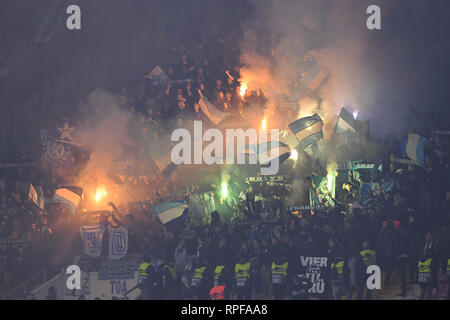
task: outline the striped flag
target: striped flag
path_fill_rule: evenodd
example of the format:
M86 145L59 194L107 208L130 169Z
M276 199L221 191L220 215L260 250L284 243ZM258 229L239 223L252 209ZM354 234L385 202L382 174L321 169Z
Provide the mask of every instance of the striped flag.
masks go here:
M36 188L31 184L30 183L29 197L37 206L43 210L44 208L44 203L45 205L44 199L43 190L41 186L39 186Z
M322 131L323 123L319 115L315 114L313 116L301 118L292 123L289 124L289 128L295 136L299 142L300 146L304 149L313 144L319 141L323 138L323 133Z
M335 127L335 133L339 134L343 133L347 133L348 131L352 132L356 132L356 123L352 113L351 113L347 110L344 108L342 108Z
M224 120L232 115L233 114L223 112L216 108L206 97L202 97L199 101L199 105L201 108L203 112L214 125L217 125Z
M77 194L70 190L66 188L61 188L56 190L53 199L54 202L60 203L64 205L73 213L75 213L78 207L81 197Z
M272 142L263 143L258 145L258 162L262 165L267 165L273 160L278 158L280 164L286 160L290 157L290 149L288 145L280 141L270 141Z
M185 220L188 216L188 205L186 201L181 200L177 201L167 202L161 203L153 207L154 211L161 222L166 228L170 228L179 223Z
M400 148L403 155L408 157L423 166L424 166L424 143L426 140L425 138L413 133L409 133L407 136L402 139Z

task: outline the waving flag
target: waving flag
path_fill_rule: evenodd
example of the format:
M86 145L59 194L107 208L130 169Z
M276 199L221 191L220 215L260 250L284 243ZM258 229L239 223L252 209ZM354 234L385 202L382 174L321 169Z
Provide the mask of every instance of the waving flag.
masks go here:
M185 220L188 216L188 205L186 201L182 201L165 202L157 205L153 207L154 211L161 222L166 228L170 228L179 223Z
M424 143L426 139L416 134L410 133L402 139L400 148L403 155L408 157L423 166L424 164Z
M206 97L202 97L199 101L199 105L201 108L203 112L214 125L216 125L232 115L233 114L226 113L221 111L214 106Z
M29 197L37 206L43 210L44 208L44 198L43 191L41 186L36 187L36 188L31 184L30 183Z
M282 142L278 141L273 141L265 143L258 145L258 160L261 165L266 165L275 159L279 158L279 163L281 163L288 159L290 155L290 149L288 145Z
M333 199L330 197L328 187L328 182L327 177L323 177L315 174L313 173L310 179L311 183L311 189L313 194L311 195L310 193L310 202L312 198L312 200L317 202L316 197L320 203L328 202L330 206L334 207L335 204Z
M144 78L148 78L154 81L153 82L153 83L158 84L162 84L166 83L169 79L169 78L166 73L162 70L160 66L156 66L149 75L148 75Z
M302 148L305 149L309 146L317 142L323 138L323 133L322 131L323 123L319 115L315 114L312 116L299 119L294 122L289 124L290 129L297 139Z
M73 213L75 213L78 207L81 197L77 194L70 190L66 188L61 188L56 190L53 198L53 202L55 202L60 203L64 205Z
M342 108L335 127L335 133L339 134L348 132L348 131L352 132L356 132L356 127L355 120L352 113L351 113L347 110L344 108Z

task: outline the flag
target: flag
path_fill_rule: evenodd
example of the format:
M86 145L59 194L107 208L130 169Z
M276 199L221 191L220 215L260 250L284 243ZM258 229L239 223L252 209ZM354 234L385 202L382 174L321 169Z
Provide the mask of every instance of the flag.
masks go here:
M66 121L61 127L45 130L41 130L41 138L42 160L57 165L71 160L72 156L78 151L82 150L83 146L77 143L72 140L72 134L75 128L70 126Z
M342 108L339 116L335 126L335 133L340 134L349 132L356 132L356 123L352 113L350 113L347 109L343 108Z
M368 204L371 199L371 193L372 187L371 183L362 183L360 186L360 203L364 206Z
M110 225L108 227L109 240L108 238L109 246L109 259L112 260L120 259L126 256L128 247L128 230L125 226L114 227Z
M326 149L326 144L325 140L322 139L317 142L314 143L305 148L304 150L309 156L314 158L315 159L319 158L320 154L322 154Z
M36 188L31 184L30 183L29 197L37 206L43 210L44 208L44 199L43 190L41 186L39 186Z
M334 207L335 204L333 199L329 196L328 183L327 177L323 177L312 173L312 175L310 179L311 183L310 189L317 198L320 204L321 203L327 202L330 206ZM315 201L314 197L312 195L312 199Z
M311 188L310 187L309 194L310 206L315 206L320 205L320 202L318 198Z
M74 214L76 211L78 207L81 197L77 194L70 190L66 188L61 188L56 190L53 199L54 202L60 203L64 205Z
M286 160L290 157L290 149L288 145L282 142L278 141L270 141L272 142L262 143L258 145L258 162L262 165L268 165L272 161L278 158L280 164Z
M96 258L101 256L102 248L102 244L105 227L100 225L92 225L88 226L83 226L80 228L80 232L82 239L84 247L84 253L91 257Z
M166 228L170 228L180 222L185 220L188 216L188 205L185 201L182 200L178 201L167 202L161 203L153 207L154 211L161 222Z
M156 66L152 71L151 73L144 77L153 80L154 85L155 84L161 84L166 83L169 79L169 78L165 72L159 67L161 66Z
M408 157L423 166L424 166L424 143L426 139L416 134L410 133L402 139L400 148L403 155Z
M170 177L170 176L176 168L177 166L172 161L171 155L171 151L168 151L159 156L155 156L153 160L153 161L160 171L165 177Z
M206 97L202 97L199 101L199 104L203 112L214 125L217 125L224 120L232 115L233 114L227 113L225 113L216 108Z
M289 128L295 136L299 142L302 148L305 149L309 146L317 142L323 138L323 133L322 131L323 123L319 115L315 114L313 116L301 118L292 123L289 124Z

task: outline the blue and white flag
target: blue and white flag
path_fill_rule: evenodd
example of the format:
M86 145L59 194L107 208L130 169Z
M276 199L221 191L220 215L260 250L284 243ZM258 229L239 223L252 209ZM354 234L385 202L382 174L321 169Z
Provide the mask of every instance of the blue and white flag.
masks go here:
M258 145L258 160L259 164L264 165L268 165L272 161L278 158L280 164L286 160L290 157L290 149L288 145L280 141L271 141L266 143L262 143Z
M103 236L105 229L105 227L101 225L92 225L88 226L83 226L80 228L80 232L82 239L84 247L84 253L89 256L95 258L101 256L102 250L102 246Z
M335 128L335 133L338 134L346 133L350 131L351 132L356 132L357 124L356 126L356 121L353 116L354 115L344 108L342 108L342 109L336 123Z
M113 260L122 258L126 256L128 247L128 230L125 226L114 227L110 225L108 226L109 242L109 259Z
M212 104L206 97L202 97L199 101L199 105L201 109L203 112L214 125L217 125L224 120L234 114L229 113L226 113L221 111Z
M154 84L163 84L170 80L166 73L162 70L160 66L156 66L152 71L151 73L144 77L147 78L152 79Z
M177 201L167 202L161 203L153 207L154 211L161 222L166 228L170 228L179 223L185 220L188 216L188 205L186 201L181 200Z
M416 134L410 133L402 139L400 148L403 155L406 156L415 161L419 164L423 166L424 164L424 143L426 139Z
M29 197L39 208L43 210L45 205L44 198L43 190L41 186L36 187L36 188L31 184L30 183Z
M290 129L297 139L302 148L305 149L309 146L323 139L323 133L322 131L323 123L319 115L315 114L313 116L301 118L292 123L288 124Z
M75 213L78 207L80 202L81 196L66 188L61 188L56 190L53 198L52 202L56 203L60 203L69 209L72 213L73 214Z

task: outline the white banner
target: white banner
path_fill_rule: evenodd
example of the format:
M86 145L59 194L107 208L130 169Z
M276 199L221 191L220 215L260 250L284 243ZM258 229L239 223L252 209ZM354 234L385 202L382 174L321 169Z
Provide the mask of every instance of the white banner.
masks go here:
M81 226L80 231L84 246L84 253L92 257L101 257L103 235L106 227L99 225L93 225L91 226Z
M110 225L108 226L109 242L109 259L113 260L122 258L127 255L128 243L128 230L124 226L114 227Z

